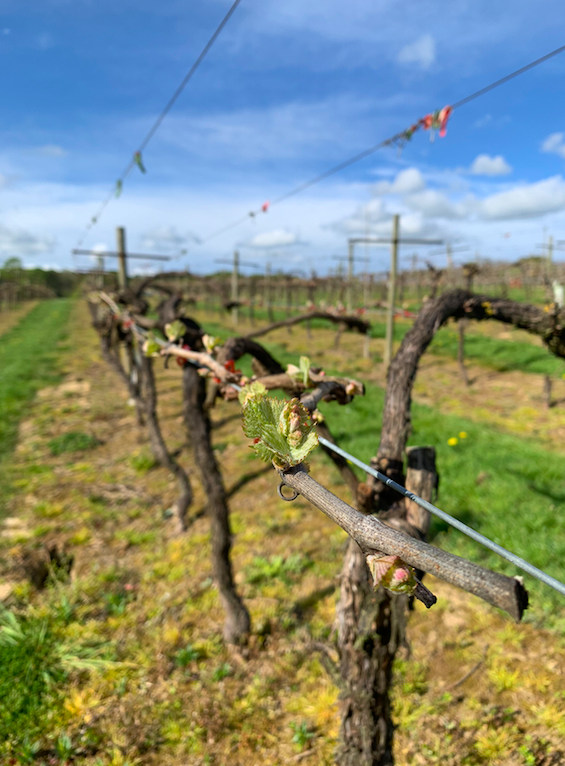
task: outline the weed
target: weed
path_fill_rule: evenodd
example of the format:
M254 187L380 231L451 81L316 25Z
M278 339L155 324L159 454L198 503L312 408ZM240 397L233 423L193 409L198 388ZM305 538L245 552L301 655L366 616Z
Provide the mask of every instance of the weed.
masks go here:
M255 557L251 563L246 569L246 580L251 584L258 584L269 581L273 579L279 579L289 586L293 583L291 578L300 574L306 569L312 565L312 561L308 558L296 553L285 558L279 555L274 555L269 558L259 557Z
M214 682L218 682L229 676L232 672L232 667L227 663L223 663L217 667L214 671L212 675L212 679Z
M501 665L489 669L488 674L488 679L492 682L499 693L505 691L512 690L516 688L519 681L519 672L517 671L512 672L506 666Z
M63 686L71 670L92 670L112 664L100 656L107 651L107 645L89 647L69 640L64 633L64 627L55 615L18 617L12 612L2 608L0 612L0 755L29 750L30 758L35 751L35 744L57 719L56 713L62 714ZM68 613L67 607L62 605L63 614Z
M536 757L526 745L522 745L518 747L518 751L521 755L523 759L524 766L536 766Z
M130 464L138 474L146 474L156 466L157 462L153 456L147 452L141 452L130 456Z
M290 727L293 732L292 742L295 744L300 751L304 750L314 736L314 732L310 730L308 722L303 720L299 723L295 722L290 722Z
M203 655L201 650L195 648L189 644L184 648L180 650L175 657L175 662L179 667L184 668L197 661L202 658Z
M47 445L52 455L57 456L67 452L77 452L92 449L99 445L99 441L94 437L81 431L71 431L54 438L49 441Z
M108 593L104 594L104 598L106 609L108 614L114 616L120 616L124 614L127 605L132 599L130 593L123 591L119 591L114 593Z
M153 542L155 540L156 536L155 532L149 531L144 532L133 530L120 530L115 534L116 539L125 541L130 546L141 545Z

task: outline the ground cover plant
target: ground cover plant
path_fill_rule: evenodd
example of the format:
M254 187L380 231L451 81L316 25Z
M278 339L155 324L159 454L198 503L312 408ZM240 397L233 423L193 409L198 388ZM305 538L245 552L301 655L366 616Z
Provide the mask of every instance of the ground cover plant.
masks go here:
M41 302L32 308L22 319L19 324L0 336L0 462L13 449L17 432L18 423L31 399L40 388L56 379L55 359L58 344L65 338L71 305L71 299L62 299Z
M306 762L331 764L335 738L337 692L310 645L327 637L334 610L335 588L344 535L300 500L289 506L275 497L272 474L261 472L235 420L212 430L226 477L255 476L231 497L235 537L234 567L242 575L239 585L256 626L245 662L218 643L222 620L217 594L210 581L207 523L197 518L185 539L171 535L166 513L174 496L166 470L159 467L140 475L129 458L140 436L125 391L118 401L115 381L102 374L95 341L84 328L83 310L74 316L71 331L80 351L73 360L69 383L86 372L100 384L70 398L59 385L31 406L22 444L13 459L20 491L14 501L29 530L37 543L67 541L77 558L74 581L37 593L21 580L12 597L11 608L27 613L30 603L52 613L62 591L74 604L82 620L71 628L82 638L112 638L119 649L116 658L131 664L65 680L50 725L50 758L64 752L68 736L70 759L80 763L138 761L142 763L279 763L304 752ZM397 762L507 763L558 757L561 727L562 647L557 637L528 625L514 626L467 596L434 582L443 607L425 614L417 607L412 626L414 660L399 663L394 705L399 726ZM491 463L496 464L497 431L477 426L477 420L445 417L427 407L416 412L415 425L437 440L441 460L453 460L458 471L470 459L478 467L488 439L493 440ZM159 404L167 438L190 465L190 453L178 428L180 400L174 390L178 371L156 369L163 394ZM86 419L100 443L89 453L51 455L47 443L59 433L56 423L42 423L47 402L52 419L65 419L65 431L79 430ZM287 582L278 577L247 583L245 572L259 556L272 565L282 550L300 554L311 565L291 568ZM355 453L369 458L376 438L369 430L363 399L358 399L351 410L331 409L332 420L355 411L355 430L344 420L335 427L345 437L355 431ZM309 341L304 330L295 329L290 339L285 330L279 331L272 348L286 346L293 362L306 344L328 348L335 333L323 330ZM322 454L313 454L313 471L346 499L349 491ZM483 507L503 503L492 480L484 479L476 485ZM539 495L521 474L516 479L527 500L518 510L527 513ZM542 470L543 445L521 439L523 455L538 451L535 468ZM31 543L5 539L6 555L15 558ZM233 405L221 404L213 419L221 422L233 414ZM448 498L443 484L452 476L452 467L442 469L442 506ZM509 460L519 459L518 440L509 441ZM95 744L88 751L80 738L85 727ZM203 504L203 492L195 479L195 509ZM374 404L383 393L370 384L367 394ZM191 649L179 664L175 659L189 644ZM459 687L464 674L478 665L478 669ZM151 530L152 540L133 536ZM553 484L552 466L543 481ZM39 462L48 469L41 474L34 472ZM446 443L453 437L460 439L454 448ZM352 348L352 364L361 364ZM472 487L473 470L465 487Z

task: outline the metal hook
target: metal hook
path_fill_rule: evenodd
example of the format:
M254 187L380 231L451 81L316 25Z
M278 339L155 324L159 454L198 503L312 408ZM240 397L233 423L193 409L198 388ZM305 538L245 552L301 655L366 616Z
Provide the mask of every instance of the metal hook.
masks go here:
M281 499L287 502L291 502L297 498L299 494L296 490L293 489L294 494L290 497L286 497L283 493L282 488L288 486L283 482L281 482L277 489L278 494Z

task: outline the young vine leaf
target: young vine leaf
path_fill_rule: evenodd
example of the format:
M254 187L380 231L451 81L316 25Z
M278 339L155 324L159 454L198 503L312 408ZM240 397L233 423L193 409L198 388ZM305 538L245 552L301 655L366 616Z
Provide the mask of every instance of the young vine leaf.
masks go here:
M271 461L276 468L283 470L302 463L319 443L314 424L310 422L309 413L297 398L287 401L268 397L263 386L261 392L256 383L245 387L240 394L240 400L243 405L243 432L254 441L252 446L260 458L266 462Z

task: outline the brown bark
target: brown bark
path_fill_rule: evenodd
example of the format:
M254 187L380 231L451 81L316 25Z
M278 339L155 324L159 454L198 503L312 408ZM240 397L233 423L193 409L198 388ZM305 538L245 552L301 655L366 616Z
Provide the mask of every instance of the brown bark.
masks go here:
M311 502L349 534L353 538L365 555L383 554L396 556L410 566L433 575L480 598L490 604L504 610L518 621L527 607L527 595L520 581L483 568L467 560L428 544L422 540L424 531L408 523L404 503L395 517L390 517L384 522L374 516L361 513L340 499L309 476L301 465L284 471L283 481ZM431 476L430 487L435 481L435 471Z
M208 501L207 508L211 526L212 556L214 576L226 616L223 634L228 643L242 643L246 641L250 631L250 619L248 611L236 591L230 557L232 539L226 493L222 478L211 443L211 423L204 408L205 394L205 382L192 365L186 364L183 373L183 405L185 422L193 448L195 460Z
M393 731L389 693L394 659L397 650L405 641L405 622L404 617L406 597L395 598L382 588L374 591L363 552L354 541L350 540L342 571L340 601L338 613L338 641L342 687L340 710L341 721L340 744L336 759L339 766L388 766L393 763Z
M396 596L381 588L374 591L365 559L365 551L351 538L342 570L340 602L338 608L338 644L340 659L340 672L343 685L340 710L341 719L340 748L337 755L338 766L389 766L394 763L393 750L393 725L391 711L390 690L394 660L398 649L406 643L406 607L409 601L406 596ZM420 491L425 499L431 499L436 480L435 467L435 454L427 451L423 456L416 447L409 455L409 478L411 489ZM412 529L415 536L424 537L430 520L409 507L404 510L404 522L408 530Z
M278 361L260 344L252 340L250 336L244 337L233 337L228 339L222 346L219 351L217 358L219 363L223 365L230 360L236 361L246 354L248 354L258 361L263 367L267 374L279 374L284 373L284 369Z
M329 312L313 311L306 314L277 322L248 334L246 338L256 338L282 327L289 326L302 322L309 321L315 319L324 319L338 325L342 324L349 330L355 330L365 335L370 329L370 323L358 317L334 314Z

